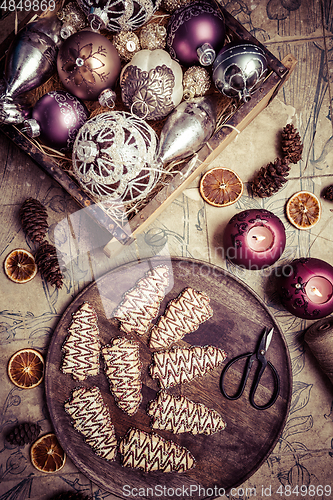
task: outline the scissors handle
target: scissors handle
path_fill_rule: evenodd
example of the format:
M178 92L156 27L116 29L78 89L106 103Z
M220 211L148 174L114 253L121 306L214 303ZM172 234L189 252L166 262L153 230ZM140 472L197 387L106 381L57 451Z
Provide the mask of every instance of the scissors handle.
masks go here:
M280 380L277 371L270 361L266 362L265 358L263 361L259 362L259 366L250 390L250 403L255 409L262 410L270 408L276 401L280 391ZM253 353L246 353L233 358L225 367L222 372L220 380L220 388L223 395L229 400L237 400L242 396L250 373L253 362L258 357ZM261 405L257 405L254 400L255 395L264 371L267 365L270 367L274 377L274 390L271 398L268 403ZM231 366L242 358L248 358L246 364L240 384L235 394L231 395L226 392L224 385L226 375Z

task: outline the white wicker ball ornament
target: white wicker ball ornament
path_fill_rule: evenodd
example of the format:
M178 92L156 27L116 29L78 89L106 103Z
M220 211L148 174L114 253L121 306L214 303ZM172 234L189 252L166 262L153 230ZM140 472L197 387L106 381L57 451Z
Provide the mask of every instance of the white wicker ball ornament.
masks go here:
M154 130L143 120L127 112L113 111L100 114L90 119L81 127L74 144L72 156L74 173L80 185L97 201L108 202L125 205L140 200L149 194L157 182L160 175L159 171L153 168L158 139Z

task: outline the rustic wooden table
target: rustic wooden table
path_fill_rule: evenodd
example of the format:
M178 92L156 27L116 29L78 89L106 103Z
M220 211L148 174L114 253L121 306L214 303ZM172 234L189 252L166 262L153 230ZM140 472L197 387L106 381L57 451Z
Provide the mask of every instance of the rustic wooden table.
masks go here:
M10 427L27 420L40 423L44 434L52 429L42 385L32 390L19 390L9 382L6 371L9 357L20 348L33 347L46 354L54 330L65 310L86 286L112 269L137 259L165 255L199 259L226 269L258 294L282 330L290 352L293 374L293 389L290 409L286 425L273 451L258 470L243 484L230 492L230 499L247 500L252 497L281 499L302 497L318 500L333 498L332 488L333 426L333 388L302 339L304 331L312 323L292 316L279 305L271 280L276 266L265 272L242 270L226 262L222 242L222 235L227 222L235 213L248 208L267 208L284 221L287 237L286 250L277 264L285 263L296 257L313 256L333 264L332 243L332 203L321 199L323 211L320 222L310 231L299 231L289 224L284 215L285 202L295 192L305 188L320 197L324 187L333 184L332 111L333 34L332 21L332 4L327 0L275 0L231 2L222 0L221 4L280 59L291 52L298 61L297 67L286 84L269 106L234 141L214 162L210 167L221 165L234 169L246 183L260 167L275 159L278 148L278 133L290 121L299 129L304 146L303 160L292 167L287 184L279 193L265 200L252 198L245 187L244 194L237 204L223 209L208 206L200 197L197 180L160 215L131 246L121 247L116 256L108 258L102 250L110 239L71 198L28 157L0 134L0 179L1 207L0 252L2 261L13 248L30 248L18 219L18 209L27 197L34 196L48 208L49 220L48 240L58 246L64 256L66 265L64 285L61 291L57 291L38 276L30 284L20 285L10 282L2 271L0 275L1 409L0 500L47 500L60 491L79 491L93 496L94 500L118 498L92 482L77 469L69 459L63 469L54 475L40 473L30 464L29 447L14 447L5 442L4 437ZM0 20L0 33L3 38L14 26L13 15Z

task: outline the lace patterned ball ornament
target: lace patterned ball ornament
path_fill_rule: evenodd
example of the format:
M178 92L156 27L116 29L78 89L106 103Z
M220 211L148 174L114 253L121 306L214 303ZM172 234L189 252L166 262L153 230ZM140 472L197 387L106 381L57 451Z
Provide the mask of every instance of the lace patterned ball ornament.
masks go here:
M100 114L90 119L80 130L74 144L72 157L74 173L80 185L98 201L107 202L117 205L127 204L141 199L148 195L157 182L160 174L152 168L157 147L157 136L154 130L143 120L127 112L113 111Z
M164 26L154 23L150 23L152 24L148 24L142 28L140 34L140 38L141 48L150 50L159 49L164 49L166 45L166 29Z
M154 13L160 6L161 0L77 0L80 6L87 16L88 22L94 30L106 29L112 33L118 33L121 31L133 31L141 27L151 18Z
M120 83L123 103L131 110L131 112L141 118L149 120L158 120L163 118L169 114L181 101L183 92L182 81L183 75L181 66L176 61L172 60L169 54L164 49L158 49L151 51L146 49L138 52L132 59L123 69L120 76Z
M187 100L192 98L196 96L201 96L205 94L209 89L211 84L211 80L208 72L205 68L198 66L193 66L186 70L184 74L183 81L183 86L184 90L183 97Z
M127 31L123 31L113 36L112 42L116 49L121 59L127 62L131 60L134 55L140 50L140 42L138 36L134 33Z
M113 88L120 73L121 67L120 59L116 49L106 37L98 33L87 30L82 30L70 36L64 41L59 50L57 61L57 67L59 76L65 88L74 95L84 100L98 100L102 106L107 105L113 108L116 95Z

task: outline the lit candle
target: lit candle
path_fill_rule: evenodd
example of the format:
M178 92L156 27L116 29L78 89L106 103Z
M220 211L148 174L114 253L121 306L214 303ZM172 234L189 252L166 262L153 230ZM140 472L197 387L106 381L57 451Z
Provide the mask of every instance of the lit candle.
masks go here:
M305 287L306 294L311 302L318 304L323 304L327 302L331 298L333 290L332 284L326 278L319 276L315 276L310 279Z
M298 317L306 319L319 319L325 317L333 312L333 267L326 262L315 258L301 258L293 261L282 268L281 276L278 279L278 290L282 303L289 312Z
M268 250L271 246L274 240L274 235L269 227L263 226L255 226L251 229L250 229L247 235L247 241L250 248L255 251L260 252Z
M238 265L253 270L258 270L271 265L277 261L284 251L286 240L285 230L282 221L272 213L263 209L251 209L239 213L233 216L226 228L224 234L224 247L226 251L226 258Z

